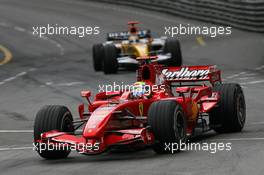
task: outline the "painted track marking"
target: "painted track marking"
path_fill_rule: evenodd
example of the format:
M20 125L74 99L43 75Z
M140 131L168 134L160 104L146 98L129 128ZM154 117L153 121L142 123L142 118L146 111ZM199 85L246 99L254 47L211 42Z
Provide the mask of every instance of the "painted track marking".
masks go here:
M31 72L37 70L34 68L29 69L26 73L26 71L21 72L11 77L9 77L1 81L0 80L0 85L2 85L8 82L10 82L14 80L27 74L29 73L27 72Z
M4 148L0 148L0 151L7 151L20 150L29 150L29 149L33 150L33 147L2 147Z
M217 140L222 141L264 141L264 138L262 137L257 137L253 138L255 137L252 137L248 138L233 138L219 139L211 139L214 140L219 141Z
M0 51L2 51L4 55L4 59L1 61L0 62L0 66L1 66L9 62L10 60L11 62L12 57L12 53L5 47L1 45L0 46Z
M264 80L255 80L257 81L252 81L241 83L239 84L244 85L248 85L257 84L264 83Z
M264 65L262 65L258 67L252 69L253 71L242 72L231 75L226 77L225 80L227 80L237 78L239 80L245 81L240 83L240 84L245 86L246 85L251 85L264 83L264 79L256 80L252 80L253 78L257 78L255 77L259 74L255 71L260 71L264 70ZM249 80L250 78L251 80ZM243 77L240 77L241 76ZM247 80L249 81L246 81Z
M0 133L33 133L33 130L0 130Z
M199 45L203 46L207 45L206 44L204 40L203 37L199 36L200 37L196 37L196 40Z
M18 26L16 26L12 27L12 26L7 24L3 22L0 22L0 26L3 27L13 28L13 29L17 31L26 33L33 36L33 37L37 37L35 35L33 35L32 31L29 31L22 27ZM47 41L56 46L60 51L60 55L64 55L65 51L64 47L58 42L48 37L44 36L45 37L38 37L39 38ZM0 64L1 66L1 61Z

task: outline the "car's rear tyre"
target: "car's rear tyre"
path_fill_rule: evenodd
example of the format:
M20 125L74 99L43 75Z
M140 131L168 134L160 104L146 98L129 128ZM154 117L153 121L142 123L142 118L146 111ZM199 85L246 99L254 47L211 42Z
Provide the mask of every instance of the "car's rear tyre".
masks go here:
M176 101L170 100L166 100L164 101L159 101L152 103L149 109L148 114L148 125L150 126L150 130L153 132L156 142L153 146L153 150L157 153L159 154L164 153L172 153L170 149L166 149L165 145L172 144L172 143L177 144L177 151L181 150L180 149L180 142L185 143L187 138L186 125L186 119L183 112L182 108Z
M168 61L168 63L167 61L168 66L181 66L182 64L182 57L181 48L179 40L175 39L167 39L164 46L164 53L171 53L171 57Z
M34 137L35 143L37 146L39 148L39 146L36 141L41 139L41 134L45 132L53 130L57 130L65 132L72 132L74 131L73 120L72 116L70 112L67 107L63 106L55 105L47 105L49 106L45 106L39 110L36 116L34 126ZM39 149L37 151L40 156L47 159L54 159L65 158L69 155L70 151L70 149L58 150L49 150L42 147L45 150L40 151ZM47 144L46 147L47 149Z
M102 69L102 62L104 55L103 45L101 44L96 44L94 45L93 46L93 62L94 70L97 71L101 71Z
M117 73L118 69L117 52L116 48L113 44L109 44L104 46L104 53L103 66L103 70L105 74L112 74Z
M236 132L240 132L243 128L245 123L246 117L246 107L244 95L243 91L240 85L231 83L229 84L220 84L215 86L213 90L213 91L218 92L219 92L220 96L220 100L216 107L212 110L209 116L210 121L210 125L215 131L219 133Z

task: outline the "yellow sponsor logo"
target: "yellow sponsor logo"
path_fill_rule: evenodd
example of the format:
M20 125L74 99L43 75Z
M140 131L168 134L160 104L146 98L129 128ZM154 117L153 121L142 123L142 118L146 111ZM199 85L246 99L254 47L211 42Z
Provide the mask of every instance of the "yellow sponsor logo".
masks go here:
M144 107L142 102L140 102L139 105L139 110L140 116L143 116Z
M193 102L192 105L192 111L191 120L196 120L199 112L198 106L196 102Z

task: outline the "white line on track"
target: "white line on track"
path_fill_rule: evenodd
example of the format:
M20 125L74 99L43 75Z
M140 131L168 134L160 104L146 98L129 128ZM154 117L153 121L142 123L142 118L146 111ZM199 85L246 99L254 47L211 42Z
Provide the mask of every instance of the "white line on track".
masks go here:
M38 35L38 38L46 40L55 45L56 45L56 47L60 49L60 55L64 55L65 50L63 46L61 44L54 40L49 38L50 37L45 36L39 37ZM33 35L34 36L32 32L29 31L28 33Z
M0 148L0 151L7 151L20 150L31 150L29 149L33 150L33 147L2 147L4 148Z
M58 42L48 37L37 37L44 40L46 40L57 47L60 51L60 55L64 55L65 51L64 47ZM16 26L12 27L12 26L7 24L3 22L0 22L0 26L5 27L11 27L15 30L17 31L26 33L35 37L37 36L33 35L33 32L25 29L26 28L19 27L21 26Z
M257 84L264 83L264 80L255 80L257 81L252 81L241 83L239 84L244 85L248 85Z
M257 73L254 73L249 71L247 72L242 72L231 75L226 77L225 80L237 78L237 79L247 81L245 80L251 79L256 77ZM262 80L258 80L245 82L239 83L242 85L252 85L257 84L264 83L264 79L260 79ZM260 66L253 69L253 70L258 71L264 70L264 65L262 65Z
M247 73L248 72L239 72L241 73L234 74L227 77L226 78L226 79L230 79L238 77Z
M9 77L1 81L0 80L0 85L2 85L8 82L10 82L14 80L27 74L29 73L27 72L31 72L37 70L34 68L29 69L26 73L26 71L21 72L11 77Z
M211 140L222 141L264 141L264 138L262 137L257 137L253 138L255 137L252 137L248 138L231 138L217 139L213 139Z
M69 87L73 86L82 85L85 83L83 82L71 82L61 83L57 83L57 84L53 82L46 82L45 85L41 85L40 87L50 86L57 87Z
M26 30L23 28L16 26L15 25L14 29L21 32L25 32Z
M264 65L261 66L256 68L254 69L256 70L260 70L264 69Z
M0 133L33 133L33 130L0 130Z
M251 76L256 76L258 74L254 73L247 73L243 75L248 76L250 77Z
M4 27L8 27L8 24L3 22L0 22L0 26Z
M83 82L71 82L67 83L63 83L55 84L55 86L68 86L81 85L85 83Z
M237 79L241 80L247 80L252 78L254 77L241 77Z
M248 89L248 87L243 85L242 85L240 86L244 89Z
M249 123L249 125L264 125L264 122L251 122L253 123Z

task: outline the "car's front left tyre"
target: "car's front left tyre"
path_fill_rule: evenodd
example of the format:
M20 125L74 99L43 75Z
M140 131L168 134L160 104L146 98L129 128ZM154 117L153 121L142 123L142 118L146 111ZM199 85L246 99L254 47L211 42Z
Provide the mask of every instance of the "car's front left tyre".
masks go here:
M150 127L151 132L153 132L156 141L154 145L153 144L153 149L156 153L160 154L165 153L172 153L176 152L180 150L180 146L186 142L187 138L186 118L185 117L182 108L180 104L173 100L162 100L152 103L151 105L148 112L148 124ZM178 147L174 149L176 150L169 149L166 145L174 145Z

